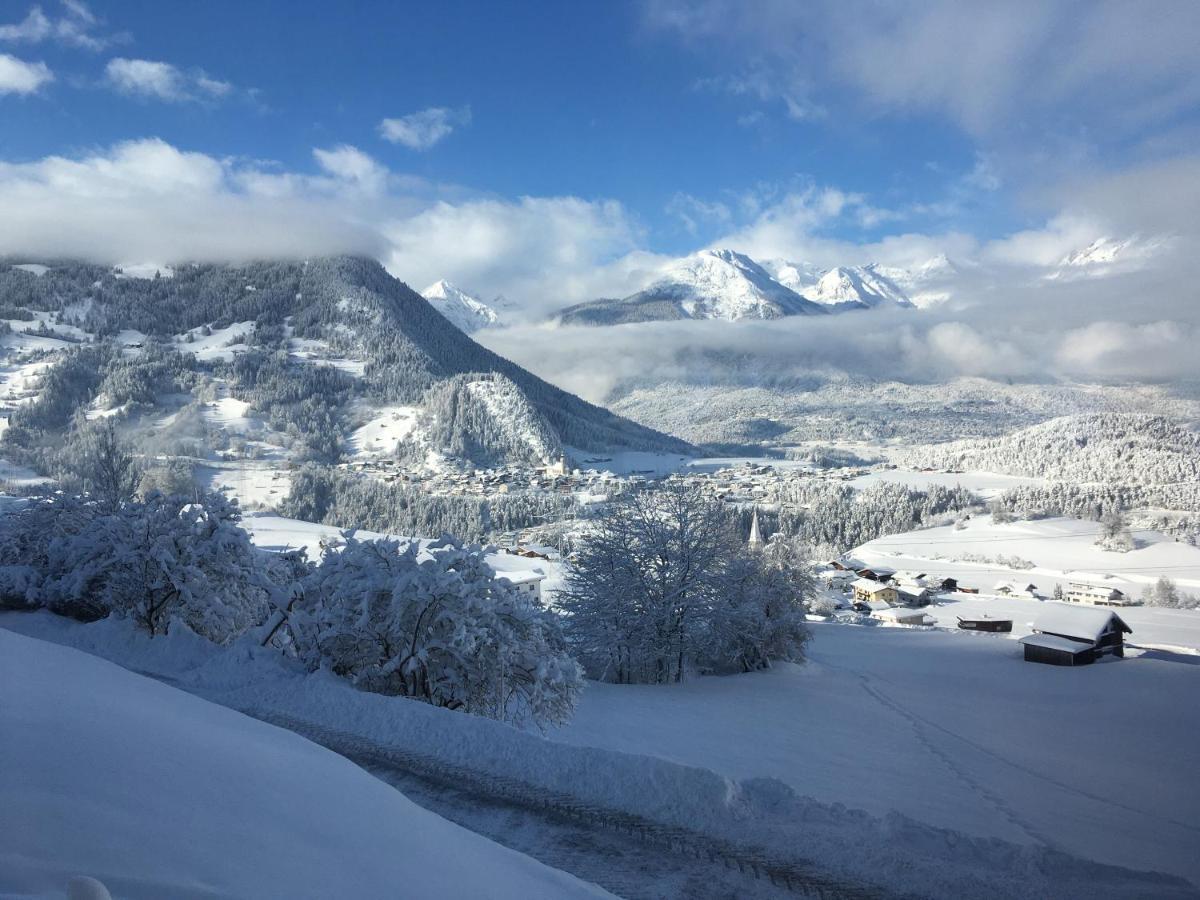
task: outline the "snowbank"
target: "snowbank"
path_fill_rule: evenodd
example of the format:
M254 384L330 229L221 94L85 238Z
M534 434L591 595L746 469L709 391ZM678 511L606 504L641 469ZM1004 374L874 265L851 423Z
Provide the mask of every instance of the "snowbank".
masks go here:
M299 737L121 669L90 655L0 630L0 831L6 836L0 852L0 894L7 897L62 896L72 876L94 876L120 898L311 897L476 897L503 898L608 896L604 892L431 814L345 759Z

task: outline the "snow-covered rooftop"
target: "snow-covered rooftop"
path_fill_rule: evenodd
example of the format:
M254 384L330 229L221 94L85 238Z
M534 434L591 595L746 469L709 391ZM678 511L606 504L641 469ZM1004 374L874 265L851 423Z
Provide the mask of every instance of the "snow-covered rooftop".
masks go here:
M855 589L875 593L890 589L887 585L871 579L862 578L858 578L850 585Z
M1086 643L1054 635L1042 634L1034 634L1020 639L1021 644L1074 653L1090 649Z
M1036 632L1070 636L1093 641L1097 640L1114 617L1129 631L1125 623L1109 609L1054 603L1048 603L1035 620L1033 627Z

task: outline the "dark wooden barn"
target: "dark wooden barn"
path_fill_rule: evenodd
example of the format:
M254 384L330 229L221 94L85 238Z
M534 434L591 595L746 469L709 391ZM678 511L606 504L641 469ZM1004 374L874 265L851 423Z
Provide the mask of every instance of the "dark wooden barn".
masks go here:
M1034 623L1034 634L1021 639L1025 660L1063 666L1089 665L1107 653L1121 658L1124 654L1124 635L1132 632L1128 625L1112 610L1090 607L1078 607L1054 603L1048 605Z

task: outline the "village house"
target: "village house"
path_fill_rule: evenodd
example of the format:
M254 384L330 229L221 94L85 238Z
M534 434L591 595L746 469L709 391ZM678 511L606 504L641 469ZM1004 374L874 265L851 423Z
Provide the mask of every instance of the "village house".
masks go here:
M1026 599L1038 599L1037 586L1031 583L1022 584L1018 582L1008 581L999 581L993 589L993 592L999 595L1010 597L1018 597Z
M890 605L896 602L898 598L898 594L895 588L887 584L865 578L859 578L851 584L855 601L867 603L874 601L881 601Z
M539 603L542 601L542 583L547 576L539 570L529 570L527 571L512 571L498 572L496 576L497 580L505 581L523 594L529 595Z
M1133 631L1114 611L1076 607L1055 603L1047 606L1034 622L1033 629L1035 633L1019 641L1024 646L1024 660L1063 666L1089 665L1107 653L1122 658L1124 653L1123 635Z
M1070 582L1064 594L1064 600L1068 602L1099 606L1127 606L1135 604L1135 600L1118 589L1084 582Z

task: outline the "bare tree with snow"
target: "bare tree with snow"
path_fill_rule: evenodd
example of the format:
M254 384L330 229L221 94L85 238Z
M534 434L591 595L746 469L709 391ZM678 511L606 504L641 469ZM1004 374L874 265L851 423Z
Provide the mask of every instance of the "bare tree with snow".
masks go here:
M482 549L446 538L426 548L386 539L359 541L350 536L342 549L328 552L304 585L304 594L289 617L289 628L302 659L315 668L325 664L363 689L421 700L436 706L466 711L516 723L561 723L569 717L583 683L579 665L569 656L556 618L535 601L495 577Z

